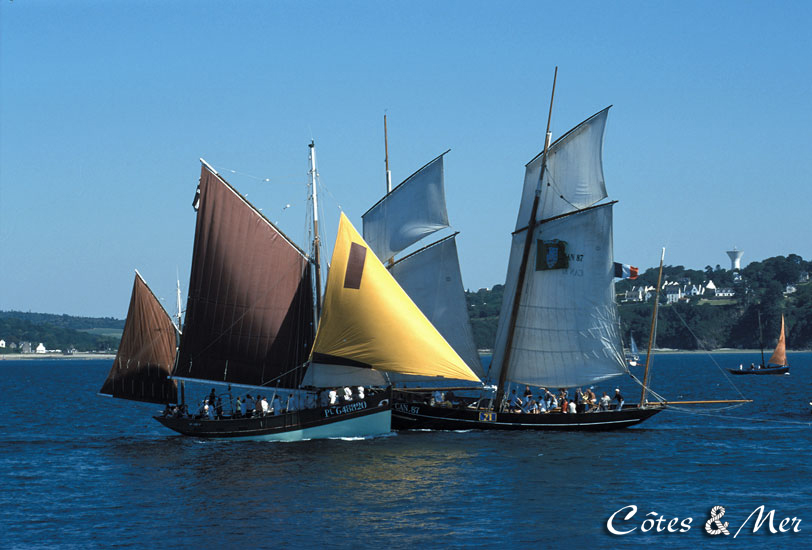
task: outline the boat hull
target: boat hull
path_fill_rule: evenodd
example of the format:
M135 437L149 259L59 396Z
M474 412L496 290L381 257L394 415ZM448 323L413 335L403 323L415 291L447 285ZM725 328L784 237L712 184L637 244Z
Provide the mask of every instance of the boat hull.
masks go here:
M750 370L750 369L743 370L733 369L728 369L731 374L738 375L781 375L789 373L789 366L781 366L779 367L769 367L757 369Z
M214 420L189 417L159 416L153 417L167 428L184 435L203 438L264 441L296 441L310 439L356 437L365 437L385 434L391 432L391 390L368 396L363 400L358 400L334 406L300 410L282 414L245 418L236 418L228 417Z
M640 423L663 410L663 406L650 406L642 408L635 406L624 407L621 411L614 411L565 414L554 412L550 413L532 414L485 411L476 409L440 407L419 403L396 402L393 406L392 417L393 428L397 430L419 429L424 430L541 430L564 431L605 431L626 428Z

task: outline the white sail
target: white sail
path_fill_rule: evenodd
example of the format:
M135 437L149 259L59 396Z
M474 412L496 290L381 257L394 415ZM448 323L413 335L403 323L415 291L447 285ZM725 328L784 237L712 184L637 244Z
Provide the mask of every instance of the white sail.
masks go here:
M372 369L330 364L320 364L315 362L310 364L303 378L302 387L312 387L325 388L345 386L387 386L388 382L382 373Z
M481 379L485 376L474 341L464 293L454 234L397 262L390 268L390 272L409 296L465 362ZM389 376L392 381L415 381L414 377Z
M580 124L552 144L548 151L544 179L541 183L541 200L536 217L537 221L594 205L607 196L603 175L602 152L604 132L608 111L608 107ZM527 164L521 203L516 226L517 230L527 226L535 193L538 186L543 156L540 154Z
M535 229L522 292L506 377L513 382L546 387L575 387L600 381L626 372L620 340L618 314L614 300L611 205L608 204L541 224ZM508 324L517 277L513 276L506 287L493 363L496 369L503 365ZM514 235L511 253L510 272L518 271L525 239L525 230ZM499 375L491 371L491 379Z
M501 369L507 369L504 375L507 380L525 384L555 387L569 387L588 384L626 372L619 330L619 318L614 300L611 204L590 208L607 196L602 169L602 149L608 107L578 125L549 147L543 179L540 183L544 155L540 155L527 164L521 204L512 243L490 379L499 379ZM513 309L533 202L538 188L540 196L517 314L513 320ZM507 348L511 323L514 327L510 352ZM510 364L504 365L507 356Z
M385 261L425 237L449 226L445 203L443 167L443 154L413 174L384 197L363 215L363 236L378 258Z

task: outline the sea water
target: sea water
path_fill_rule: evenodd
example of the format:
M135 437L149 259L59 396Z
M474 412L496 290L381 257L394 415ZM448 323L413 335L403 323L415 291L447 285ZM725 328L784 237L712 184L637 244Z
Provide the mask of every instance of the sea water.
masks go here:
M373 546L467 548L512 546L542 548L630 547L713 548L812 547L812 426L812 353L790 353L791 375L731 377L724 370L760 359L746 354L678 354L657 356L651 379L656 390L670 400L749 398L755 402L734 409L708 411L709 405L662 412L638 427L606 433L486 432L405 432L365 440L326 440L285 443L207 441L175 435L150 418L161 407L97 396L111 361L89 360L0 360L0 384L3 400L0 434L0 548L91 548L95 547L170 548L353 548ZM639 401L639 387L628 377L594 387L597 394L620 387L627 402ZM709 535L705 528L714 506L723 506L729 534ZM801 523L784 522L785 532L771 533L768 519L753 533L757 512L772 513L776 532L783 518L794 518Z

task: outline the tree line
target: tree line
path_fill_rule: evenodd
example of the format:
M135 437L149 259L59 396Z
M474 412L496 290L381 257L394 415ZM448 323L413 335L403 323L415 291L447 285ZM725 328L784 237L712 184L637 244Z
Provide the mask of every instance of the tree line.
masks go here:
M9 353L21 351L15 347L24 342L29 342L34 349L39 343L43 343L47 349L59 349L65 352L72 349L79 351L109 351L117 349L125 321L112 318L98 318L51 314L13 311L0 311L0 338L6 342L6 348L0 348L0 353Z
M737 272L707 265L704 270L687 269L680 265L664 267L663 279L685 285L705 285L711 280L717 288L731 288L736 293L732 298L722 300L706 295L690 297L673 304L666 304L666 296L661 293L656 338L657 347L688 350L728 348L746 348L773 347L777 341L782 313L786 321L787 344L790 349L812 349L812 284L808 279L812 272L812 263L795 254L789 254L751 263ZM644 348L649 339L653 302L622 302L625 292L635 286L656 286L659 268L649 268L636 279L617 281L616 286L623 339L627 347L632 334L640 347ZM467 291L466 296L475 342L480 349L493 349L504 290L503 285L496 285L491 289L481 289L475 292Z

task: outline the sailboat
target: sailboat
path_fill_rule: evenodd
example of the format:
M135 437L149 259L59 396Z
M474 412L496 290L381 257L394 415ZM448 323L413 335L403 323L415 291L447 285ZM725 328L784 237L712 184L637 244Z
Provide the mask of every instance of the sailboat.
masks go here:
M395 282L345 216L341 217L322 305L320 298L318 215L316 192L315 148L310 144L314 234L314 255L305 253L202 159L201 175L195 198L197 218L185 322L171 377L172 381L209 383L224 386L228 409L234 388L272 393L273 412L242 415L237 408L208 416L186 413L183 403L154 419L180 434L209 438L264 440L295 440L332 437L356 437L382 434L391 431L391 391L380 372L420 375L430 372L436 375L475 380L475 376ZM362 378L365 384L336 401L335 388L355 383ZM320 398L331 393L330 403Z
M479 379L484 378L484 371L474 340L466 303L455 239L458 231L429 243L410 254L397 258L398 254L411 246L434 237L439 232L449 227L444 188L444 159L446 151L416 171L393 189L389 188L386 194L362 216L364 237L378 256L384 260L392 276ZM442 379L435 376L416 377L393 373L388 375L390 381L401 390L395 393L395 405L404 398L404 392L426 393L438 388L445 390L461 389L466 390L481 388L482 384ZM387 184L391 188L389 172L387 168Z
M786 354L785 325L784 317L782 313L781 320L781 327L777 344L770 359L765 364L763 340L761 343L761 355L762 359L760 365L756 366L752 366L748 369L741 368L737 369L728 369L731 374L740 375L780 375L789 373L789 366ZM761 332L760 313L759 315L759 328Z
M498 380L495 398L485 405L481 402L467 407L444 407L423 403L413 403L393 411L393 426L397 428L524 430L528 429L601 430L628 427L644 421L665 408L659 403L643 402L616 410L603 410L591 412L532 414L516 412L508 407L505 398L510 384L552 388L576 388L609 381L628 372L622 349L619 318L614 298L612 243L612 202L600 202L607 197L603 176L601 153L608 107L586 120L550 145L549 120L544 151L527 164L520 208L512 243L495 349L489 375L492 380Z
M628 364L633 367L638 365L639 359L639 351L635 340L633 334L630 334L630 347L629 354L627 358Z

